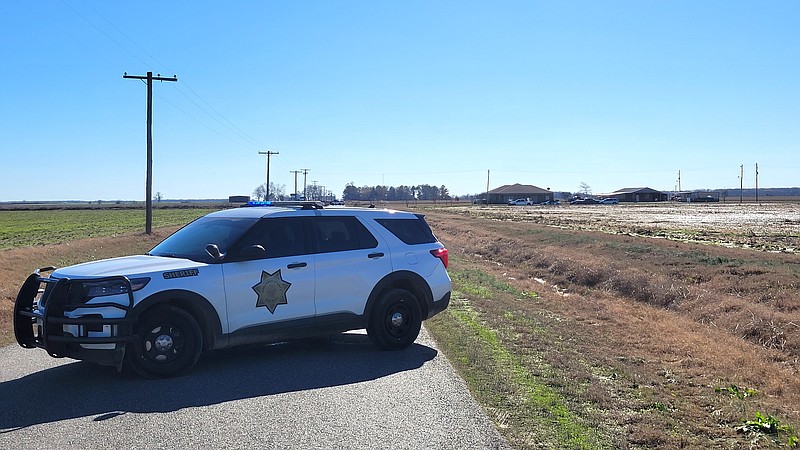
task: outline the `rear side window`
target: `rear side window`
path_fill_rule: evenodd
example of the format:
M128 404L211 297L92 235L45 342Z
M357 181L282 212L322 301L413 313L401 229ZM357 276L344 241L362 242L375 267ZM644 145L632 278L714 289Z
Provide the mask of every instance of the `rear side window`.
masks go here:
M318 244L319 252L323 253L374 248L378 246L378 242L375 238L357 218L349 216L341 217L313 217L314 229Z
M415 219L376 219L377 222L388 230L403 242L410 245L416 244L435 243L436 239L429 227L422 217L419 216Z

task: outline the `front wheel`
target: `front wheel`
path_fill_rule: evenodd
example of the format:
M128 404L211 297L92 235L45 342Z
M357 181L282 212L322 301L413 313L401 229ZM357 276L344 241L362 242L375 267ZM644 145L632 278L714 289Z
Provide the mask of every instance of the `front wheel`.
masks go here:
M418 300L411 292L403 289L393 289L382 296L376 303L372 309L367 329L368 335L375 345L382 349L389 350L398 350L410 346L416 339L420 331L422 320L422 315Z
M136 341L128 346L128 361L134 371L143 376L149 378L169 377L182 375L190 371L197 361L202 351L202 332L197 322L192 315L180 308L171 306L159 308L144 315L137 325L137 336Z

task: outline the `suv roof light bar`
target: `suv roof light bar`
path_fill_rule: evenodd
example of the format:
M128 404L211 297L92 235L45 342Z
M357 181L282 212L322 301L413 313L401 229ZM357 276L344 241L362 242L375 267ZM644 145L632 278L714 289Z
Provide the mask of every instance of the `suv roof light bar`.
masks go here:
M285 207L294 207L306 210L317 209L324 209L324 203L319 201L251 201L242 206L249 207L262 207L266 206Z

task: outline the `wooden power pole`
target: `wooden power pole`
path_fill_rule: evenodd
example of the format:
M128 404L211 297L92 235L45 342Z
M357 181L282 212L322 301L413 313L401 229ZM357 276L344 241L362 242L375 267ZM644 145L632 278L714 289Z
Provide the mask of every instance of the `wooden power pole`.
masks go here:
M267 155L266 172L266 176L265 197L265 201L269 201L270 189L269 183L270 177L269 175L270 171L270 157L273 155L278 155L279 152L268 151L264 152L262 151L257 152L262 155Z
M299 170L289 171L294 174L294 200L296 201L298 200L297 181L297 175L302 172Z
M755 200L757 204L758 202L758 174L759 176L758 167L758 163L756 163L755 166Z
M154 77L150 71L144 76L139 76L129 75L125 72L123 78L132 79L146 80L147 90L147 129L146 156L147 160L146 177L146 219L145 230L146 234L152 234L152 92L153 80L162 81L177 81L177 77L161 77L159 73Z
M743 201L743 178L744 174L743 169L743 165L740 165L740 177L739 175L740 183L740 205Z

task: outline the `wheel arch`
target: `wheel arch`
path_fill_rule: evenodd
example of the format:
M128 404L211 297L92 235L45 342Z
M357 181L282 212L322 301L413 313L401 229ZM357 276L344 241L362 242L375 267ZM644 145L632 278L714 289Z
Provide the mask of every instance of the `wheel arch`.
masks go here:
M374 305L383 294L393 289L397 288L404 289L410 292L417 298L422 314L423 320L427 318L431 310L433 303L433 294L427 282L419 275L410 271L397 271L389 274L382 278L376 285L370 293L365 309L364 316L368 324Z
M203 349L213 349L222 332L221 322L217 311L207 299L194 292L178 289L162 291L151 295L139 302L133 309L133 316L137 322L140 317L155 308L167 305L181 308L191 314L197 322L202 332L203 338Z

